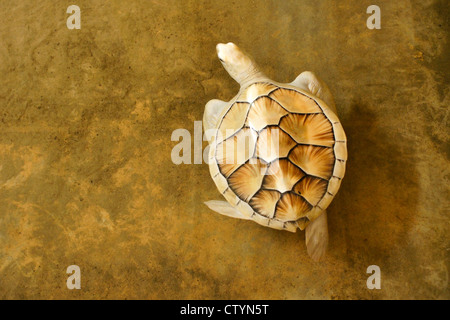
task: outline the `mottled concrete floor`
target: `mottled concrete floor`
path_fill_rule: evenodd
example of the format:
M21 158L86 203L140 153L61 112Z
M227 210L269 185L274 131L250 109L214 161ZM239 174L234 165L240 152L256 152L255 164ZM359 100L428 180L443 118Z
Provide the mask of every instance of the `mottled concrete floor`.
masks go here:
M450 240L449 211L449 14L447 1L313 1L177 1L0 1L0 298L129 299L243 298L248 299L325 299L450 298L448 282ZM254 56L268 76L283 82L291 81L303 70L313 70L327 81L334 95L350 143L347 175L329 211L330 248L327 260L316 265L307 257L303 233L292 234L262 227L252 222L234 220L209 211L203 201L220 198L209 175L207 165L174 165L171 161L172 131L184 127L193 133L194 121L202 118L204 105L210 98L230 99L239 89L215 58L215 43L235 41ZM66 289L66 267L73 264L81 267L82 290ZM382 30L368 30L366 9L371 3L381 6ZM68 30L66 8L73 3L81 7L82 30ZM368 265L379 265L382 273L382 290L367 290Z

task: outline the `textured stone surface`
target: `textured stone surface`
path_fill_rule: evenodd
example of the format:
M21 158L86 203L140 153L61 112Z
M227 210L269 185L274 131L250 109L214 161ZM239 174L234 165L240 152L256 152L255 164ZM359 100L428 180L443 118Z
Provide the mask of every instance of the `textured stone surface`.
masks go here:
M338 299L431 298L448 299L449 239L449 54L449 14L447 1L377 1L382 13L382 30L366 29L366 7L372 3L361 1L153 1L0 1L0 236L0 298L88 298L153 298ZM174 165L170 160L172 131L180 127L193 131L193 121L202 119L204 105L210 98L230 99L239 89L215 58L215 43L235 41L254 56L266 74L281 82L291 81L303 70L313 70L328 83L335 97L348 140L349 152L348 170L339 193L329 209L330 248L327 260L316 265L307 257L303 233L294 234L264 228L252 222L234 220L211 212L202 202L220 197L205 165ZM82 290L67 290L65 269L73 263L82 267ZM383 289L374 291L366 289L367 267L373 264L381 266ZM66 29L66 6L75 3L81 7L82 30Z

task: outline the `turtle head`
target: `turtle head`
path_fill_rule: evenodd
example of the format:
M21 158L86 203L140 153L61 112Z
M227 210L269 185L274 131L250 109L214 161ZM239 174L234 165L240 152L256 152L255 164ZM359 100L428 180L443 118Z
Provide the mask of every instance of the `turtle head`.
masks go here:
M218 57L221 62L226 70L230 75L234 79L243 86L256 80L260 78L266 78L258 69L252 58L232 42L225 44L221 43L216 46L217 52Z

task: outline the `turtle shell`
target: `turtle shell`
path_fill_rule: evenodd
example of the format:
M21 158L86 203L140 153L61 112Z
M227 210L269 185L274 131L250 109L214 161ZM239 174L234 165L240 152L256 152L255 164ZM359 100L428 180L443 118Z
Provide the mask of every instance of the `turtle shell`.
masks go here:
M295 87L270 83L255 83L244 89L222 113L209 154L210 172L219 190L230 204L238 208L242 214L262 225L278 229L295 232L297 228L303 229L326 209L337 192L345 172L345 165L347 158L346 137L343 129L336 115L323 101Z

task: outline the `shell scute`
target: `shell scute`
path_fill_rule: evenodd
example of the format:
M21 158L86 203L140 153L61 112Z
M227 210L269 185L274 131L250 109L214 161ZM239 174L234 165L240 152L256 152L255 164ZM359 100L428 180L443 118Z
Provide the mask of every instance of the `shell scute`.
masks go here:
M300 195L313 206L316 206L323 197L327 189L328 184L326 180L321 179L309 176L306 176L305 178L298 182L295 186L293 190L295 193Z
M296 221L299 219L306 217L307 213L312 209L312 205L305 201L302 197L292 193L285 193L281 198L277 205L275 213L275 218L286 221Z
M221 142L233 135L243 127L246 119L246 115L250 106L250 104L243 102L235 102L230 108L223 118L218 130L216 138L217 142Z
M284 107L289 111L295 113L321 113L322 111L321 109L314 100L294 90L282 88L279 88L271 93L269 96L280 104Z
M262 182L267 170L267 164L257 159L251 159L235 171L228 179L230 188L233 190L240 199L248 203L258 190L261 188Z
M242 94L240 96L238 100L241 101L245 101L250 103L252 102L259 97L263 96L268 95L273 91L277 89L278 89L278 87L269 83L255 83L244 90Z
M277 160L270 164L267 174L264 179L262 187L265 189L269 189L276 190L282 193L292 190L295 184L297 184L299 180L303 178L306 175L302 171L288 160L286 159L280 159L282 160Z
M281 120L280 127L294 139L297 143L304 144L318 145L321 146L332 147L335 143L332 126L328 119L322 114L310 114L306 115L290 114Z
M261 190L251 199L250 204L255 211L260 214L268 218L273 218L274 216L276 206L281 196L280 192L268 190Z
M256 146L256 156L263 159L268 163L273 161L279 158L287 157L292 148L295 147L296 143L292 138L278 127L274 125L273 127L269 127L260 132Z
M282 117L289 113L284 109L275 101L267 97L261 97L253 102L250 108L250 110L245 124L257 131L261 131L262 129L269 125L277 125Z
M293 163L302 169L305 173L309 175L314 176L328 180L331 178L335 161L333 150L332 148L319 147L315 146L307 145L297 145L294 150L290 153L289 158Z
M218 144L216 150L216 157L221 173L227 178L240 166L248 161L254 155L255 149L255 144L257 137L257 133L249 128L244 128L233 136Z

